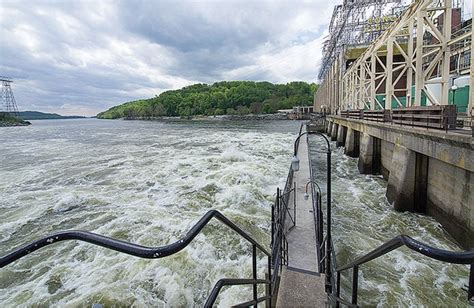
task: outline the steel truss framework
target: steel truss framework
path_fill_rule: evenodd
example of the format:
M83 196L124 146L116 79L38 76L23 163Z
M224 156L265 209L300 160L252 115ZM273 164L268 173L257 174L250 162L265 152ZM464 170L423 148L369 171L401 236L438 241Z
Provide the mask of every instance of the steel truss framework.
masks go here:
M329 26L329 32L328 39L324 42L323 53L323 58L318 78L322 80L337 57L347 46L362 45L368 45L379 36L383 33L386 28L403 12L404 6L401 0L344 0L343 5L335 5Z
M18 115L19 113L17 105L10 85L13 81L9 79L4 77L0 77L0 80L2 84L1 93L0 113L1 112L5 112L9 113L13 115Z
M451 20L452 0L420 0L415 2L380 36L370 45L360 57L353 62L347 70L343 72L345 63L342 53L333 63L326 75L325 79L315 94L315 109L319 111L322 108L335 114L338 110L355 109L391 109L394 100L398 107L404 107L399 97L405 97L406 106L421 106L422 94L431 105L447 105L450 85L450 56L456 52L453 47L461 45L471 50L471 67L473 67L473 51L470 47L473 39L472 24L466 31L458 32L456 37L452 35ZM468 112L472 112L473 88L473 73L471 69L470 92ZM441 88L441 95L435 95L427 85L438 83ZM412 97L412 85L414 85L414 97ZM382 102L375 96L383 96ZM407 82L400 82L403 78Z

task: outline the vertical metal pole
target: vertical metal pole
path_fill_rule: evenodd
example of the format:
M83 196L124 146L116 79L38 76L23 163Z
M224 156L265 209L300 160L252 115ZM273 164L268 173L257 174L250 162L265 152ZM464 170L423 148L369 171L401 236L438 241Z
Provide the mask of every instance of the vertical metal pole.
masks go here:
M272 296L272 281L271 264L271 256L268 256L267 258L268 268L268 272L269 288L269 294L271 298ZM271 304L271 300L270 298L270 302Z
M332 290L331 283L331 248L332 250L331 239L331 153L330 144L328 145L327 160L327 232L326 255L326 289L329 294Z
M281 189L277 188L277 194L276 211L276 216L277 214L275 227L276 232L278 232L278 225L280 221L280 190Z
M294 182L294 192L293 190L294 202L293 204L294 208L294 220L293 222L295 227L296 225L296 182Z
M468 299L470 304L474 304L474 264L471 264L470 267L470 271L468 289Z
M320 241L321 245L320 247L321 253L321 257L325 256L324 255L324 247L322 246L324 238L324 234L323 236L324 230L324 224L322 206L322 197L320 193L319 195L319 210L320 224L319 228L320 236ZM325 271L324 266L324 262L321 264L322 268L321 272Z
M352 287L352 304L357 305L358 281L358 267L356 264L353 268L353 272Z
M272 204L271 209L271 251L273 248L274 242L275 218L275 205L278 201L278 187L277 189L277 196L274 204Z
M257 258L256 254L257 254L256 250L256 246L254 243L252 246L252 259L253 277L254 281L255 279L253 286L253 298L255 302L257 299L257 282L256 284L257 276ZM258 307L257 303L255 303L254 307L256 308Z
M336 307L339 307L339 300L338 300L340 296L340 283L341 273L339 270L337 273L336 295L337 299L336 300Z

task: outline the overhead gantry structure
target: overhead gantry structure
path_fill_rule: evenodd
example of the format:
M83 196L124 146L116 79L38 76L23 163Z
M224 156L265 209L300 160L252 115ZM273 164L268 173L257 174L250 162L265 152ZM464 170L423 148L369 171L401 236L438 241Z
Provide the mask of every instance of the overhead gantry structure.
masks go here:
M473 88L472 83L473 51L470 45L473 39L472 22L462 22L459 2L453 10L453 0L418 0L413 3L377 38L355 59L347 59L348 50L356 47L346 46L346 52L340 52L325 73L324 78L315 96L315 110L336 113L342 110L355 109L377 110L430 105L447 105L454 77L464 74L468 77L470 72L470 88L467 113L472 113Z

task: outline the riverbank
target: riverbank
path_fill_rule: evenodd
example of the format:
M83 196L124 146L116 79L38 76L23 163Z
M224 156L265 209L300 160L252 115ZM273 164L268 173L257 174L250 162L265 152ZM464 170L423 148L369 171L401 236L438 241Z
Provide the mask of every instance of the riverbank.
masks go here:
M32 124L28 121L23 120L12 116L8 113L4 112L0 112L0 127L4 127L23 126L27 126Z
M235 121L272 120L291 120L287 113L274 113L272 114L257 114L235 115L221 115L209 116L199 115L187 117L178 117L180 116L172 117L165 117L167 116L159 117L135 117L119 118L125 120L134 120L157 121L177 121L181 120L204 121Z

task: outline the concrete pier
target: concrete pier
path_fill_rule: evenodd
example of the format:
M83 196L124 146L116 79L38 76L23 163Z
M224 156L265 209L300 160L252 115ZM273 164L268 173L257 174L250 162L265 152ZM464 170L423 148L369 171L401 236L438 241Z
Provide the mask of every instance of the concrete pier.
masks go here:
M329 121L327 121L327 131L326 131L328 135L330 135L332 131L332 127L333 123Z
M361 133L360 148L358 166L359 172L363 174L371 174L376 172L374 165L374 137L373 137L366 133Z
M331 141L335 141L337 138L338 125L335 123L333 123L331 127L331 131L330 138L331 136Z
M337 147L344 146L345 142L347 128L341 125L339 125L336 140L336 145Z
M412 210L412 205L414 204L415 174L416 154L403 146L396 144L393 151L392 158L391 168L388 181L386 196L389 202L393 203L395 210L401 211Z
M329 116L328 121L332 123L331 127L345 127L347 131L345 138L345 152L351 156L356 156L356 133L360 134L359 157L358 167L360 172L366 174L381 174L388 182L386 194L388 201L394 205L394 209L401 211L409 211L426 213L433 216L458 242L465 249L474 249L474 149L473 138L467 134L454 133L431 129L402 126L334 116ZM331 137L335 134L332 128ZM339 137L336 132L335 140Z
M359 156L360 148L360 133L350 128L347 129L345 144L345 154L351 157L357 157Z

